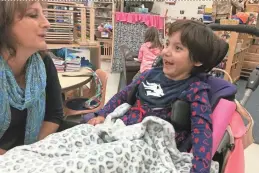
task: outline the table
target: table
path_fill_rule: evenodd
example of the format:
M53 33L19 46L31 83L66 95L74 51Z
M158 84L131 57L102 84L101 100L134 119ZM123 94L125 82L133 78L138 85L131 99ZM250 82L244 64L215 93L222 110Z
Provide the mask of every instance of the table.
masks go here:
M85 85L90 82L92 78L92 74L91 73L88 69L84 68L81 68L80 71L76 72L62 72L58 73L58 75L62 91L62 93L79 88L80 88L81 91L81 87ZM83 91L79 92L82 93L82 92ZM84 75L86 76L81 76Z

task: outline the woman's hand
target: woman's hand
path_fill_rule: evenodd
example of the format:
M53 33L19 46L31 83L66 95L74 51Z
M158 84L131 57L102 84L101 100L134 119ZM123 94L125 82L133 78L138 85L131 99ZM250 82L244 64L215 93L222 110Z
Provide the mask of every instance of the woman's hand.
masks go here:
M2 155L6 153L6 150L0 149L0 155Z
M94 126L98 124L100 124L104 122L105 118L101 116L97 116L97 117L91 119L86 123L93 125Z
M43 139L49 135L56 132L59 127L59 125L55 123L44 121L42 124L40 132L38 139L38 140L42 140Z

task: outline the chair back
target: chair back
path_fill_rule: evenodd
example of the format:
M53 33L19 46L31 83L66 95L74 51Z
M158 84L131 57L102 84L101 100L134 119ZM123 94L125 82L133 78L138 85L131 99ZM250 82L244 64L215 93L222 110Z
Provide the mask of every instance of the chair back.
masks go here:
M120 46L119 47L121 53L121 57L122 71L120 74L120 78L118 92L123 89L126 85L127 81L126 68L126 60L127 56L131 54L131 52L127 45L125 44L123 44Z
M102 69L98 69L97 68L96 73L100 79L102 84L102 96L100 104L98 107L103 107L105 102L106 95L106 91L108 79L108 74L104 71Z
M106 91L108 78L108 74L104 71L101 69L97 69L96 72L97 76L100 78L102 85L102 96L100 102L100 103L97 107L93 109L81 110L74 110L70 109L65 106L64 110L65 116L65 117L70 116L77 115L81 115L85 114L92 113L96 112L102 108L103 108L105 101L106 95ZM95 92L96 87L95 82L91 82L91 88L90 86L91 93L96 93L96 90ZM69 100L65 101L67 102L71 101ZM72 98L71 100L73 100ZM66 103L65 104L66 106Z
M126 44L124 44L119 47L121 53L122 59L121 57L122 61L120 62L122 62L123 74L126 81L126 58L129 53L130 55L130 50Z
M104 71L101 69L97 69L95 72L99 78L102 84L102 89L101 93L102 91L101 95L102 95L99 106L97 107L100 107L101 106L102 108L105 102L106 94L107 82L108 78L108 74ZM92 97L92 96L96 95L96 85L94 81L92 80L90 84L90 91L91 95L88 95L88 97Z

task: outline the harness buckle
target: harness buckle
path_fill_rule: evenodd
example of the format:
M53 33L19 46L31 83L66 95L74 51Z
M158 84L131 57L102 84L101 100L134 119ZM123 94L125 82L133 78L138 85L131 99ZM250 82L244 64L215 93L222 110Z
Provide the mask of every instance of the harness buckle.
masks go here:
M227 148L231 151L233 151L235 148L235 144L228 144Z

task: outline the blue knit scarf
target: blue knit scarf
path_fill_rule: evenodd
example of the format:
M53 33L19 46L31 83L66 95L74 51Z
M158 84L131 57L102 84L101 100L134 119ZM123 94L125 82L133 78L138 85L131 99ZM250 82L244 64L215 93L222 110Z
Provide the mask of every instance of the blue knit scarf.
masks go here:
M40 55L37 53L31 56L28 60L26 64L26 70L25 79L26 85L25 89L20 88L16 81L14 76L10 68L5 60L0 55L0 139L4 134L10 125L11 119L11 111L10 106L19 110L23 110L27 109L27 115L26 124L25 137L24 144L30 144L37 141L38 136L40 131L41 125L45 115L45 104L46 72L44 63Z

